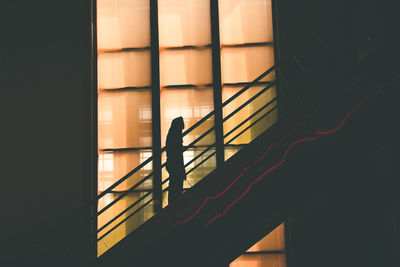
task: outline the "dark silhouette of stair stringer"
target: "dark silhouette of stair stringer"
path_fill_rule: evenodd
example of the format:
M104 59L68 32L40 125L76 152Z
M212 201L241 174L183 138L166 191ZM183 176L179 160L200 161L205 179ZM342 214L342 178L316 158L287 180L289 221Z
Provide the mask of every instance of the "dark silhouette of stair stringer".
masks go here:
M363 162L363 156L374 146L379 144L390 127L393 113L394 86L398 86L398 79L393 80L394 73L386 73L378 70L378 65L375 60L367 70L362 70L362 74L350 84L340 89L330 91L323 101L314 99L294 116L278 123L230 159L222 170L216 170L183 196L176 204L166 208L98 259L102 266L153 266L173 264L175 266L219 266L230 262L262 237L271 231L291 214L308 207L319 190L324 190L327 195L334 194L345 182L343 172L358 165L351 162ZM269 155L263 157L267 150ZM375 122L371 128L371 121Z

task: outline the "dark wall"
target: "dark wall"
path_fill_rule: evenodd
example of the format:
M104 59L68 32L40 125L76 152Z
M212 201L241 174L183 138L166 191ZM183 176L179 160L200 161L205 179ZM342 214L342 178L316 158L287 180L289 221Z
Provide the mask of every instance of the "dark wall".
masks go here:
M364 79L365 85L381 76L392 77L400 73L399 62L400 57L398 28L400 24L398 3L389 0L379 1L374 0L358 1L326 1L310 0L304 1L287 0L278 2L278 25L280 33L280 51L282 60L282 76L284 80L282 84L284 112L289 116L305 106L310 99L317 97L325 90L335 90L339 86L355 79L357 73L367 66L375 66L375 72L370 72ZM323 191L311 200L309 206L303 210L299 210L291 217L292 233L290 267L309 266L398 266L400 251L399 219L400 203L396 188L400 186L398 179L399 144L398 139L399 131L394 114L396 111L394 107L387 116L393 119L386 124L395 126L383 129L382 144L366 152L363 158L354 159L340 174L340 180L348 181L334 189ZM367 147L371 144L370 140L364 140L363 146ZM376 121L371 121L371 128L376 128ZM387 105L398 106L397 102L387 103ZM293 55L298 60L299 64L293 60ZM328 174L321 171L321 177Z
M284 98L282 102L285 113L290 115L307 102L309 97L314 98L329 90L335 90L335 87L354 78L354 74L362 64L363 60L372 55L376 55L380 59L384 58L386 65L390 64L394 70L398 68L400 37L396 34L400 19L396 13L399 7L397 1L385 0L381 1L373 0L360 1L356 0L323 1L313 0L300 1L292 0L277 0L278 16L278 27L279 45L282 76L284 81L282 88Z
M399 254L399 243L396 216L398 212L398 200L396 188L400 185L395 176L393 166L390 166L390 151L386 144L377 149L371 150L371 154L367 153L363 160L354 159L341 173L337 180L343 182L333 190L322 190L312 199L307 207L291 217L291 267L316 266L396 266L400 263Z
M36 239L41 234L71 213L89 199L90 185L90 55L91 36L90 29L90 0L49 1L45 0L36 1L2 0L0 12L1 27L0 64L1 68L0 81L1 146L2 150L1 179L1 192L0 196L3 209L1 218L0 237L0 258L4 260L12 257L19 248Z

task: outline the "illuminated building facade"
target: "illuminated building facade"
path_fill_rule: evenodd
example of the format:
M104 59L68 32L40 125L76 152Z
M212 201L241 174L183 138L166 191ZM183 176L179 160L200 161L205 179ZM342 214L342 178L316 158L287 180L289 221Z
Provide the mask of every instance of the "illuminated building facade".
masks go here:
M66 250L59 242L49 242L25 257L19 255L19 251L65 220L76 210L85 205L114 181L151 156L159 155L161 165L165 159L160 151L163 146L170 119L178 114L184 116L187 128L221 103L236 90L278 61L275 57L253 56L252 51L266 55L272 53L286 59L295 56L310 72L293 71L286 65L284 74L287 84L275 93L286 100L279 104L279 123L282 116L289 119L299 111L308 108L308 97L316 99L330 89L345 86L344 79L360 78L350 71L356 66L368 73L363 77L365 88L380 77L386 83L399 73L398 7L394 1L353 1L287 0L277 1L279 14L274 22L279 21L279 37L272 34L274 46L281 51L273 51L268 32L246 35L252 31L264 28L245 26L262 20L261 14L247 9L238 1L229 6L220 0L218 16L212 16L214 8L207 3L196 5L188 1L170 6L161 1L90 1L80 0L58 1L0 1L0 74L3 154L1 203L3 207L1 257L0 266L55 266L47 261L56 247ZM282 169L295 176L317 177L315 184L305 187L298 197L287 196L288 203L308 200L307 205L294 207L289 216L294 218L292 242L287 243L290 261L287 266L398 266L399 232L398 172L399 150L396 109L398 96L392 94L385 103L370 109L379 115L367 118L368 126L360 129L356 113L337 136L349 140L338 153L328 155L332 172L323 169L329 162L313 152L329 151L323 142L314 147L305 146L306 152ZM253 133L249 133L214 157L188 179L192 185L254 137ZM258 257L283 249L264 246L267 242L246 254L248 264ZM159 201L133 219L139 224L152 215L157 208L167 205L165 192ZM141 194L153 191L153 184L151 179L139 192L130 192L117 209L124 208ZM92 250L82 251L80 257L62 257L61 263L70 258L71 266L89 266L83 260L92 257ZM100 206L111 201L130 186L129 181L99 202ZM111 246L134 228L124 224L110 242ZM281 194L297 191L300 182L274 189ZM75 243L81 244L95 231L87 227ZM256 10L268 10L268 2L245 0L246 4L261 5ZM213 132L204 145L217 143L218 134ZM150 163L138 175L145 175L157 169ZM186 161L200 152L194 150L185 152ZM97 47L91 38L97 25ZM182 22L176 14L192 14ZM207 124L217 126L217 118L211 117ZM158 34L153 29L155 16L158 21ZM155 71L154 58L158 58L158 75ZM246 209L255 214L261 211L250 207ZM209 256L198 249L199 258ZM22 264L7 264L17 258ZM222 135L231 125L223 124ZM322 165L309 164L310 160L317 160ZM158 78L159 86L154 91L154 82ZM222 109L220 118L230 112ZM166 173L162 172L159 180L164 181ZM97 15L99 24L95 24L93 14ZM155 105L153 94L159 94ZM98 224L99 228L104 221L99 217ZM219 46L213 42L218 35ZM153 45L156 35L159 45ZM396 83L392 92L399 91ZM224 26L223 15L229 23ZM157 11L151 6L157 2Z
M114 206L99 216L100 237L118 223L118 220L101 229L109 220L136 201L146 202L145 194L151 192L150 196L157 197L157 186L165 190L169 183L159 184L169 177L165 169L160 170L160 162L165 163L165 153L161 153L172 120L180 116L184 117L185 129L189 128L211 112L216 111L207 121L184 137L184 145L189 144L211 127L216 127L199 142L184 153L185 163L191 162L196 155L203 154L186 168L188 172L192 166L202 164L190 173L183 187L190 188L209 173L276 122L278 118L277 100L238 129L233 128L267 102L277 98L276 86L259 95L255 101L238 112L227 122L222 121L245 101L253 97L275 77L274 71L228 105L222 107L222 103L275 64L272 2L268 0L236 1L183 0L179 1L120 0L116 1L98 0L97 5L98 99L98 138L99 162L98 191L102 192L119 179L152 156L154 160L99 201L99 211L151 172L153 176L135 191L131 192ZM136 214L99 243L99 254L106 250L149 218L160 208L167 205L167 192L163 192L160 204L155 201ZM271 113L231 142L230 138L267 113ZM212 149L202 153L211 144Z

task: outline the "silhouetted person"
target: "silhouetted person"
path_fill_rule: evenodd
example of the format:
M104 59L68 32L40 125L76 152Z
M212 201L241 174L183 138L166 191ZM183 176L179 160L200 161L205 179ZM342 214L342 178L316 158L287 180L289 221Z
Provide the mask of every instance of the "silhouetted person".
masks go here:
M186 177L183 160L182 131L184 128L184 122L182 117L178 117L173 120L167 136L166 144L167 162L166 167L169 174L169 189L168 202L169 204L175 201L182 193L183 185L183 181Z

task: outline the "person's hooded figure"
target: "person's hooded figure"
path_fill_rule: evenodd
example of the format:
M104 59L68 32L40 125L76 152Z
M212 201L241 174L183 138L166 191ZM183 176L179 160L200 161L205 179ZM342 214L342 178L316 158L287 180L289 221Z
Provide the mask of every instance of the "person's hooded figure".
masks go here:
M169 204L178 198L182 193L183 185L183 181L186 177L184 166L183 158L182 131L184 128L184 122L182 117L178 117L173 120L167 136L166 144L167 162L166 167L169 174L169 191L168 200Z

